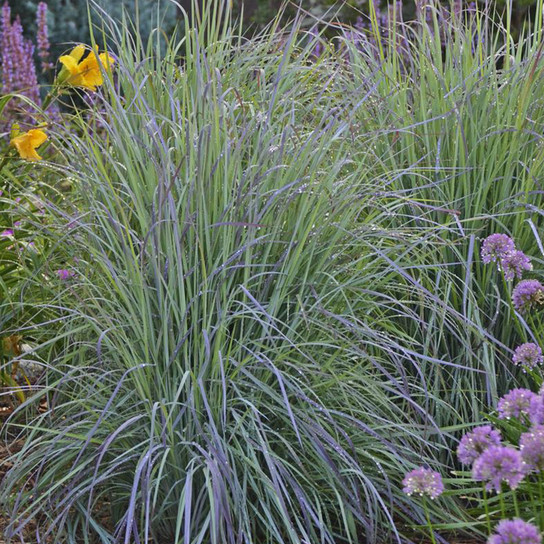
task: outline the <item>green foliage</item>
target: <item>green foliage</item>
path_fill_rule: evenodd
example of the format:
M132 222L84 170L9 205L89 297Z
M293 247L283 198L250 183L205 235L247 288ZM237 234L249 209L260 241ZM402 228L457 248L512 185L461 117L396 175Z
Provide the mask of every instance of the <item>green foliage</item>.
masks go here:
M512 382L511 350L524 336L514 325L508 291L479 259L479 239L493 232L512 233L519 248L539 262L542 197L537 181L544 176L542 146L544 79L540 50L541 30L517 44L480 13L471 20L391 29L387 40L377 32L362 46L351 39L341 47L326 46L322 57L313 55L318 38L308 38L300 23L283 30L277 19L266 32L247 42L217 13L207 12L196 30L187 21L183 40L171 39L163 57L156 44L104 20L119 53L116 81L99 96L92 122L76 111L72 131L61 127L53 139L62 156L52 171L60 180L71 179L75 211L45 203L56 222L46 232L57 253L47 252L76 270L76 278L62 284L44 281L43 270L23 283L25 292L40 292L24 301L39 356L50 365L45 386L18 411L29 419L26 443L3 482L1 500L14 514L7 534L16 535L34 515L43 539L113 543L115 528L125 541L186 542L274 542L376 542L398 541L405 522L422 523L422 510L399 490L403 472L417 464L452 466L456 435L478 418ZM445 495L430 513L441 529L480 529L454 491ZM44 399L50 408L40 415L35 408ZM32 490L23 485L30 473L35 477Z
M283 32L268 32L246 44L219 15L209 13L198 29L187 28L183 42L171 41L163 59L151 45L131 44L126 30L119 32L117 85L109 87L95 116L105 132L103 140L82 121L77 130L56 135L67 161L57 172L75 181L80 212L76 217L57 213L59 247L78 274L64 289L52 290L47 304L35 304L40 357L51 362L46 386L20 409L21 413L47 398L50 409L33 419L24 449L3 484L2 501L17 494L8 535L23 530L29 516L36 517L41 537L75 542L81 532L100 542L112 542L115 525L127 541L188 542L264 541L282 543L322 542L399 541L400 522L412 501L398 490L403 471L423 461L435 466L438 455L448 456L448 434L440 430L428 408L449 410L424 376L442 364L395 322L417 317L415 302L426 308L437 304L432 294L413 286L407 270L417 262L424 269L432 253L424 237L412 236L410 226L387 228L400 204L382 195L372 150L375 134L352 130L353 104L338 100L351 85L352 73L342 70L331 80L336 61L315 64L305 34L296 26L286 40ZM458 504L450 499L441 512L451 520L463 517ZM444 308L434 307L438 324L457 319ZM20 481L38 470L35 486L29 491ZM45 324L53 322L60 326L53 337ZM417 247L417 258L404 258Z
M505 30L494 36L483 20L472 19L466 28L458 21L442 29L446 34L446 47L442 47L437 19L432 26L405 31L410 54L402 56L391 50L397 42L383 42L383 53L350 47L350 65L354 72L353 90L367 87L372 74L382 74L366 103L356 114L357 122L368 131L377 130L385 132L376 144L375 155L382 163L376 173L390 191L401 191L405 199L405 208L399 219L403 225L407 215L413 216L413 229L427 229L431 238L439 237L440 243L432 260L454 275L414 273L415 279L437 294L469 322L479 324L473 335L463 328L452 334L449 328L436 329L436 336L408 321L401 326L426 345L430 355L479 370L469 376L455 369L446 380L441 371L435 386L455 409L439 419L442 425L454 424L460 413L465 421L473 420L476 397L485 402L504 391L511 384L510 351L525 338L515 326L508 299L510 295L491 266L482 266L479 258L480 240L496 231L512 235L518 247L533 258L535 266L541 262L542 194L537 181L544 176L542 131L544 79L538 33L514 46L512 40L510 54L505 56L502 47ZM436 308L429 308L421 317L427 323L434 321ZM497 339L502 347L498 351L485 341L487 335Z

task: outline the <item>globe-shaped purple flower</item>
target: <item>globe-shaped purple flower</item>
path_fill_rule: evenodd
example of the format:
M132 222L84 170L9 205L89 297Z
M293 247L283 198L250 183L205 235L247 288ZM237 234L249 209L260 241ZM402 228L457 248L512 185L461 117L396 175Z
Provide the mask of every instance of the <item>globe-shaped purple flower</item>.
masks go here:
M518 518L511 520L503 520L499 522L495 530L495 534L488 539L487 544L542 544L542 538L537 527Z
M543 363L544 359L541 348L536 343L523 343L515 349L514 355L512 360L515 365L519 365L525 368L532 368Z
M468 465L472 464L485 450L491 446L498 446L501 442L501 433L488 424L484 426L478 427L463 436L460 441L457 451L458 457L461 463Z
M408 495L417 494L421 496L426 495L433 499L435 499L443 493L444 487L441 476L438 472L426 468L420 467L407 473L402 483L403 485L403 492Z
M486 489L490 491L494 489L497 493L501 491L502 482L505 482L511 489L515 489L523 479L526 473L526 467L519 451L507 446L491 446L486 450L475 460L472 471L473 480L485 482Z
M488 264L492 262L496 262L498 263L510 253L515 251L515 243L510 237L504 234L497 233L489 236L483 241L481 252L482 260L484 264Z
M520 449L523 461L532 470L539 471L539 472L544 470L544 426L540 425L535 425L528 431L522 434L520 438Z
M512 280L515 278L521 279L523 271L531 271L533 267L529 258L521 250L515 250L510 253L500 260L500 267L503 271L504 275L507 280Z
M544 425L544 394L541 389L541 392L537 395L535 394L531 400L528 413L529 417L531 423L535 425Z
M516 418L521 419L525 417L530 418L531 408L531 403L536 395L528 389L518 388L512 390L500 399L498 403L498 411L500 419L505 419Z
M537 280L521 280L515 287L512 294L512 299L514 307L521 313L525 313L536 308L544 303L544 286Z

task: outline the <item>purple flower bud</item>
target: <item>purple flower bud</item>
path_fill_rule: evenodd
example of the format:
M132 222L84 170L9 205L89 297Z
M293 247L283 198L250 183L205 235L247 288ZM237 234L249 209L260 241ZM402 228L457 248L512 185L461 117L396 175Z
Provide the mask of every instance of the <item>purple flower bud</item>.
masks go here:
M541 348L537 345L533 343L524 343L516 348L512 360L515 365L519 365L525 368L532 368L543 363L544 359Z
M5 229L4 231L0 232L0 237L9 237L14 236L14 230L12 229Z
M458 457L461 463L468 465L472 464L486 449L493 445L498 446L501 442L501 436L499 432L490 425L484 425L476 428L472 431L466 434L461 438L457 451Z
M444 487L441 476L438 472L421 467L407 473L402 483L403 485L403 492L408 495L417 494L422 496L427 494L431 499L435 499L443 493Z
M526 467L519 451L507 446L492 446L483 452L481 456L476 459L473 466L472 475L475 480L485 482L486 484L486 489L490 491L494 489L497 493L501 491L502 482L505 482L511 489L515 489L523 479L526 473Z
M487 544L542 544L542 540L538 527L517 518L512 520L503 520L499 522L495 530L495 534L488 539Z
M519 312L524 313L536 308L537 306L541 306L544 302L544 286L537 280L523 280L517 284L513 291L512 297L513 305Z

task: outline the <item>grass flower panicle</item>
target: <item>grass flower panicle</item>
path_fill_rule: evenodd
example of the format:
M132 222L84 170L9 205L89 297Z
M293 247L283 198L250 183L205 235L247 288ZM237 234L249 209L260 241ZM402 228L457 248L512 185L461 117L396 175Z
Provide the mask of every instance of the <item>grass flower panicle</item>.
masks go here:
M466 465L471 465L485 450L491 446L499 446L501 443L501 437L500 432L489 425L485 425L476 428L472 431L464 435L461 439L457 450L457 454L460 462Z
M499 522L495 530L495 534L491 535L487 542L490 544L542 544L542 538L537 527L532 524L516 518L512 520L503 520Z
M492 446L483 452L481 456L476 459L473 466L472 475L474 480L484 482L488 491L494 490L498 493L500 493L503 482L507 484L510 489L515 489L523 479L526 473L526 467L520 452L509 446Z
M421 467L408 472L402 482L403 486L403 492L410 496L410 495L415 494L422 496L426 495L433 499L435 499L443 493L444 487L441 476L438 472L425 468Z
M522 434L520 438L520 449L523 460L531 470L540 471L544 470L544 425L535 425L528 431Z
M531 310L533 310L540 306L544 303L544 287L539 280L523 280L516 285L513 291L512 300L515 309L522 313L525 313Z
M517 388L510 391L499 400L497 407L500 419L506 419L515 418L519 419L525 416L529 416L531 411L531 403L536 395L528 389L521 388Z

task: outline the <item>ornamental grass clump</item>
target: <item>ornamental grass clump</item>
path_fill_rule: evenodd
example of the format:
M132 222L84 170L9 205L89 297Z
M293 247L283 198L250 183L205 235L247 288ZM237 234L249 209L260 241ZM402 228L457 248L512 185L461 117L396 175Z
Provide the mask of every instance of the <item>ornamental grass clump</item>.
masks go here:
M246 43L221 13L205 12L200 26L187 21L183 40L167 43L163 57L153 41L145 45L108 20L117 78L79 80L79 50L57 83L84 87L102 84L96 115L105 137L97 139L83 116L75 115L76 131L49 131L63 158L54 169L77 187L77 211L48 205L58 224L47 231L67 263L53 273L48 303L36 305L35 331L44 341L35 351L50 362L46 383L13 417L31 414L25 444L2 483L0 499L10 514L7 538L20 538L32 521L41 540L75 542L80 534L106 542L229 542L282 544L401 541L396 514L409 519L412 500L390 484L403 473L415 451L423 462L436 463L437 452L448 451L448 440L425 403L444 404L426 381L424 367L448 364L403 334L397 319L415 315L412 306L388 295L399 290L415 293L409 270L415 259L399 260L415 243L410 227L388 231L390 212L398 205L381 195L367 147L374 135L352 131L353 107L337 102L351 74L330 78L330 66L311 62L312 48L305 44L299 21L287 32L269 32ZM464 515L453 498L428 509L445 518ZM430 307L438 298L417 285L414 298ZM422 236L417 258L426 264L428 241ZM51 321L59 327L54 337L49 335ZM38 274L30 284L44 283Z
M6 537L20 540L31 525L39 540L73 544L81 538L103 542L287 544L404 541L398 527L423 520L416 499L394 485L415 462L435 468L452 461L453 430L476 418L503 389L509 356L503 353L513 329L508 318L492 320L504 303L477 256L477 238L495 230L495 220L507 209L508 233L528 219L506 198L515 192L537 202L540 191L524 190L541 175L537 131L524 129L525 119L542 122L531 98L542 94L541 78L526 79L534 51L526 41L520 46L513 76L496 70L502 47L474 18L434 34L434 16L400 39L392 32L384 54L380 35L372 41L323 50L317 60L299 19L285 30L276 22L266 32L247 42L222 14L219 2L195 24L186 17L182 40L140 42L140 36L104 20L108 54L79 46L66 57L54 90L86 92L100 85L93 117L101 137L85 122L88 117L75 110L71 131L52 127L47 136L60 155L49 168L73 186L73 206L47 205L56 222L45 231L62 258L53 267L42 266L25 285L48 295L45 303L17 302L35 309L27 325L36 337L35 354L48 362L47 376L38 392L17 411L7 428L25 434L25 447L14 456L0 490L0 501L10 516ZM437 496L426 503L428 518L460 528L470 515L455 494L443 492L434 474L428 487L417 488ZM495 429L481 430L466 442L466 458L475 463L489 448L504 447ZM514 253L507 273L515 277L529 269L529 261ZM494 471L482 468L482 491L497 480ZM504 465L501 480L517 483Z
M511 294L511 283L527 277L541 255L539 234L544 228L544 196L537 181L544 178L542 155L544 116L541 99L544 94L544 74L542 62L542 2L536 3L534 17L518 37L511 36L508 27L489 22L498 2L477 2L471 7L465 1L458 17L442 17L444 2L418 2L418 16L426 23L406 22L395 29L397 39L386 39L373 30L374 45L367 46L363 39L353 45L346 39L352 75L352 88L366 91L370 98L353 115L364 129L380 131L384 135L369 152L381 158L375 174L382 181L384 193L402 191L405 207L389 219L392 225L400 225L409 217L415 233L427 230L430 239L439 228L442 245L431 262L442 264L456 279L438 273L426 275L422 281L448 305L469 320L481 324L480 334L468 340L463 330L455 330L455 326L436 336L428 336L427 341L453 363L479 370L467 379L459 367L451 370L452 382L464 384L460 396L446 386L444 393L456 408L456 416L447 422L449 412L443 411L440 416L443 426L451 425L458 415L466 422L474 420L473 407L464 400L478 395L478 409L487 410L490 399L497 398L511 385L511 374L506 351L499 344L486 340L485 333L491 334L503 346L514 346L531 339L523 336L515 322L515 308L503 309ZM493 240L499 245L488 253L491 264L485 264L479 256L479 241L498 234ZM403 329L414 339L426 334L414 321L406 320ZM512 251L522 251L504 263L509 280L496 271L501 257ZM512 2L500 2L505 11L505 22L511 15ZM399 33L408 54L397 53ZM423 318L428 323L437 317L430 308ZM351 104L357 104L361 93L354 93Z

